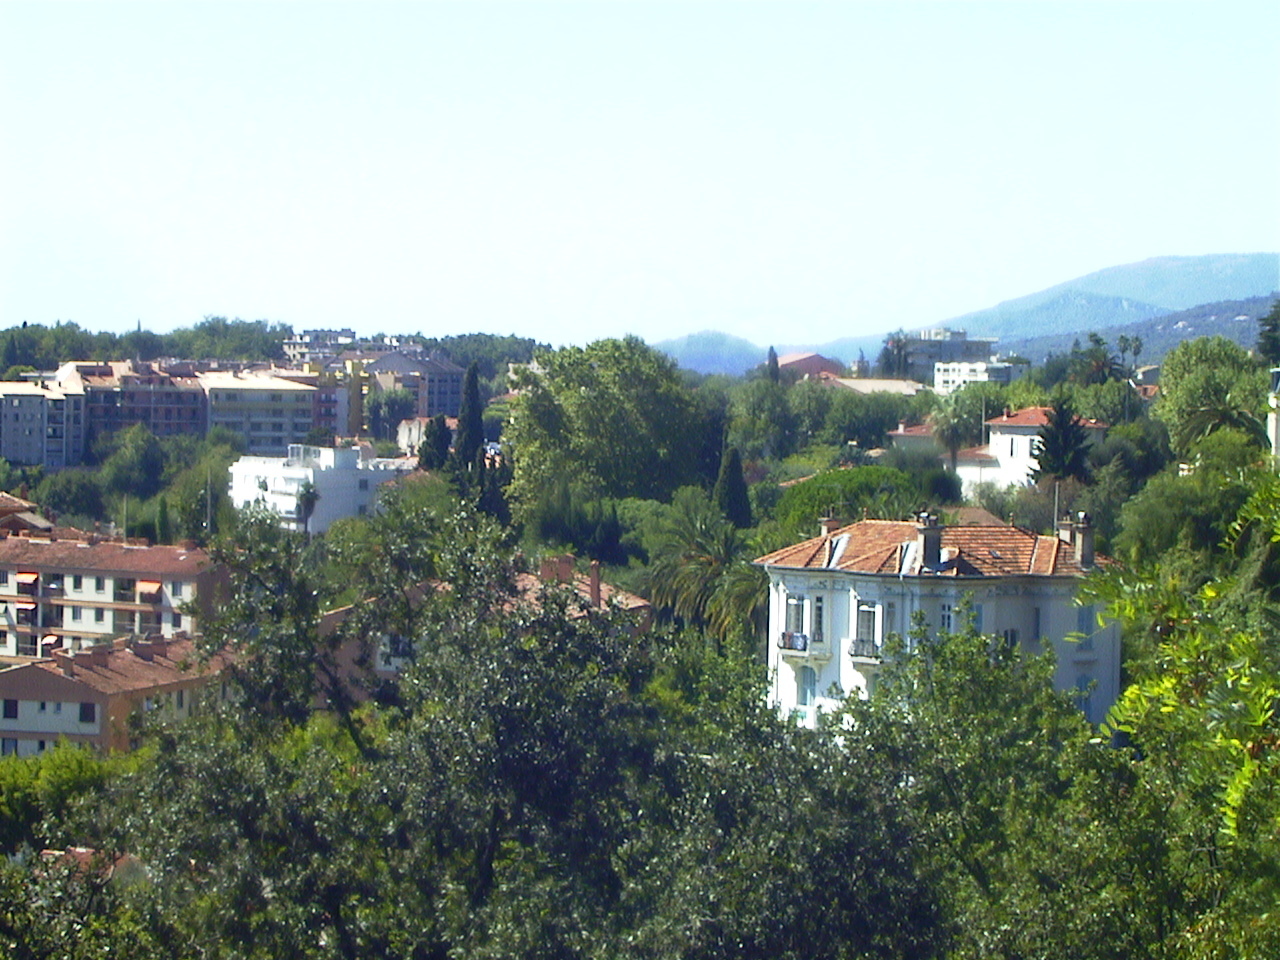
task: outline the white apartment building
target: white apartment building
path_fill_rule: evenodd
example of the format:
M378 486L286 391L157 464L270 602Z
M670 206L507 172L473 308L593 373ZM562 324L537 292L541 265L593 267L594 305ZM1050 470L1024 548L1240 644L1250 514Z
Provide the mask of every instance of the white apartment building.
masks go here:
M203 550L180 546L143 546L114 542L97 542L22 536L0 536L0 657L32 657L44 655L48 648L83 649L123 635L170 637L197 632L197 622L185 605L193 601L208 602L216 574Z
M243 456L231 466L229 497L236 508L245 509L259 503L280 516L282 525L293 530L323 533L338 519L365 515L375 511L379 486L416 468L416 459L362 459L359 448L323 448L291 443L286 457ZM308 490L316 495L309 518L306 513Z
M198 373L198 381L208 397L208 427L222 426L244 436L247 453L265 456L282 456L291 444L302 443L316 423L317 387L310 384L273 375L235 372Z
M844 697L865 696L874 688L887 636L908 636L915 614L922 613L931 632L951 632L963 629L959 616L967 603L980 633L992 634L1030 654L1050 644L1058 658L1054 689L1073 692L1090 722L1100 722L1119 694L1120 640L1117 624L1098 625L1095 609L1073 603L1081 576L1094 566L1092 531L1086 517L1062 523L1058 536L1041 536L1013 526L939 526L935 517L921 517L919 522L866 520L840 528L825 523L822 535L756 559L769 576L768 666L770 703L780 711L812 727L820 712L837 710Z
M934 364L934 391L940 396L946 396L970 383L989 382L1008 385L1018 373L1027 369L1026 365L1018 365L1019 370L1014 369L1016 365L1001 361L956 361L940 362Z

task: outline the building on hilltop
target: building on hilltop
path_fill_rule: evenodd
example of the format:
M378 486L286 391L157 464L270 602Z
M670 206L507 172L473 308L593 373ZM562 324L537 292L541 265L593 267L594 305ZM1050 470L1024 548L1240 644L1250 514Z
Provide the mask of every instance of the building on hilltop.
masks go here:
M416 458L393 459L362 458L359 447L327 448L292 444L286 457L244 456L231 465L229 493L232 505L243 510L259 502L281 517L281 526L295 530L323 534L334 521L347 517L366 515L375 511L379 486L416 468Z
M820 712L836 710L844 696L866 696L874 687L888 636L908 637L915 617L921 614L930 633L959 632L961 611L968 605L978 630L1030 654L1048 644L1057 655L1054 689L1073 692L1090 722L1100 722L1119 693L1120 647L1118 625L1099 626L1094 608L1074 604L1081 577L1095 566L1092 530L1086 516L1062 522L1057 536L1043 536L1007 525L940 526L935 517L921 516L916 522L867 520L841 527L825 521L821 535L756 559L769 577L768 656L770 703L812 727Z
M40 466L53 470L79 465L82 461L86 440L86 415L84 389L74 384L63 385L53 380L42 379L35 381L0 381L0 457L15 465Z
M136 713L162 710L165 715L179 720L190 715L204 688L216 681L225 665L222 656L200 661L190 638L150 640L119 638L112 642L76 652L68 649L53 649L48 657L0 669L0 754L26 756L49 750L60 739L92 745L103 753L132 749L135 735L132 719Z
M198 374L199 382L208 399L208 427L221 426L243 436L247 453L265 456L284 456L290 444L304 443L315 424L314 414L316 386L271 374L213 371Z
M136 424L144 424L155 436L203 435L207 428L207 401L199 381L184 368L181 373L170 372L158 362L126 361L72 361L61 364L55 376L60 386L83 391L87 426L85 442L91 437L114 433Z
M187 606L193 603L207 611L219 577L205 552L191 546L146 546L111 541L58 539L30 536L0 536L0 657L35 657L54 647L81 649L124 634L169 636L197 633L198 619Z

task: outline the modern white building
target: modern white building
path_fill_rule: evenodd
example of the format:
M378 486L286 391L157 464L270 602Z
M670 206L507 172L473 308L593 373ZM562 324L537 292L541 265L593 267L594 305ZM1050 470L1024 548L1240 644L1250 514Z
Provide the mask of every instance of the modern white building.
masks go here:
M989 382L1008 385L1021 372L1026 372L1027 365L1016 365L1001 361L963 361L937 362L934 366L934 391L940 396L946 396L970 383Z
M231 466L229 495L234 507L245 509L259 502L281 516L281 524L290 529L323 534L335 520L372 513L376 506L379 486L417 467L415 459L362 459L359 448L326 448L291 444L286 457L243 456ZM307 511L308 492L315 494L309 518Z
M1118 625L1099 626L1094 608L1073 603L1081 576L1094 566L1093 535L1086 516L1061 524L1058 536L1041 536L1014 526L939 526L935 518L922 516L918 522L866 520L839 528L827 522L821 535L755 560L769 576L768 664L772 705L812 727L821 711L835 711L846 696L865 696L873 690L889 635L907 636L918 612L933 633L961 631L960 613L967 603L979 632L996 636L1027 653L1039 653L1047 643L1058 657L1054 689L1074 692L1089 721L1100 722L1119 694L1120 642Z
M979 483L991 482L1002 488L1029 484L1038 465L1038 445L1040 432L1048 423L1049 407L1029 407L987 420L988 441L985 446L961 450L957 456L956 471L967 494ZM1087 443L1098 443L1106 435L1107 425L1096 420L1077 418L1085 430Z

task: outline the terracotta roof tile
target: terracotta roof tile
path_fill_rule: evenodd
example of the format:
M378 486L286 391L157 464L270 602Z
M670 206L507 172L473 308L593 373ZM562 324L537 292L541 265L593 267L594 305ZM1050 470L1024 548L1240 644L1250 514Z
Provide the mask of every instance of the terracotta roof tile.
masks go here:
M144 547L112 542L91 543L81 540L56 540L12 536L0 538L0 567L29 567L37 570L115 572L126 574L193 577L210 566L209 558L203 550L163 545Z
M1048 422L1048 413L1051 408L1046 406L1024 408L986 420L987 425L998 426L1044 427ZM1088 429L1106 429L1107 425L1097 420L1077 416L1076 420Z
M1042 536L1012 525L972 525L941 527L941 565L936 575L986 577L1027 576L1075 576L1084 572L1076 562L1072 548L1054 536ZM919 575L919 556L912 546L917 541L918 527L913 521L864 520L838 529L828 536L815 537L756 559L757 565L797 569L834 569L859 573L905 575Z

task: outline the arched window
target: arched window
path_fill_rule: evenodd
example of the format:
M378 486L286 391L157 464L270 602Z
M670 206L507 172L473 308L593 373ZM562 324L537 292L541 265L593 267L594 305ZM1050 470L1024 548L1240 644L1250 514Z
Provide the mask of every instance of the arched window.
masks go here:
M816 697L816 671L811 666L801 666L797 674L797 703L801 706L812 706Z

